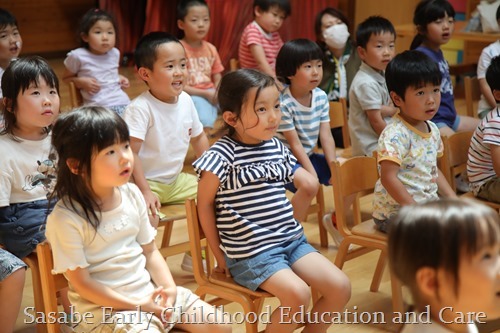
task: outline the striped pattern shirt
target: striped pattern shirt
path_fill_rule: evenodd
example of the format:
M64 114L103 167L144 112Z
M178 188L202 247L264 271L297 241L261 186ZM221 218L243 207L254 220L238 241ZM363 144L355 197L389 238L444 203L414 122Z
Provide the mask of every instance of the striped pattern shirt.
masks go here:
M203 171L210 171L219 178L220 184L215 198L216 222L221 244L221 248L229 258L239 259L250 257L267 250L281 246L285 242L297 237L303 233L302 227L293 217L293 212L291 204L285 195L284 184L292 181L293 177L292 170L297 161L290 152L278 139L274 138L256 145L246 145L225 136L217 142L197 160L193 164L196 173L200 176Z
M264 32L260 26L253 20L244 30L240 40L238 56L241 68L258 68L257 63L251 53L250 46L255 45L259 45L263 47L267 61L273 70L275 70L276 58L283 44L283 42L278 32L268 33Z
M319 135L320 123L329 122L329 102L326 93L319 88L312 89L312 101L310 107L303 106L291 95L289 86L280 95L282 116L280 125L278 131L277 136L288 148L290 147L284 136L281 132L296 130L299 138L305 151L308 155L312 154L318 140Z
M467 172L471 188L474 194L477 194L482 185L494 177L497 177L493 166L490 145L500 145L500 111L498 107L497 108L488 113L481 121L479 125L476 129L472 137L468 153Z

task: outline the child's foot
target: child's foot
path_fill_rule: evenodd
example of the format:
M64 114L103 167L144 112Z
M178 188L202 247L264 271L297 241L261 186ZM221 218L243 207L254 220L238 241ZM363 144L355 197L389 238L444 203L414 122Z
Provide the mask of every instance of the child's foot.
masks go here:
M331 235L334 242L337 247L339 247L341 242L342 242L343 238L339 231L338 231L336 223L336 216L335 212L330 212L326 214L325 214L322 221L323 225L330 235Z
M466 193L470 191L469 182L464 178L465 177L461 174L456 177L455 176L455 181L456 189L460 192Z

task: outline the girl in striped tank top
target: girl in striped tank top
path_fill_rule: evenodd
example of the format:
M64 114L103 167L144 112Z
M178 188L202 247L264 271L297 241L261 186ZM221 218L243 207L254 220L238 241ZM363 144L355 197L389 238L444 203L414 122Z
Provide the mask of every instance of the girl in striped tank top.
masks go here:
M302 332L325 332L330 325L333 312L342 311L350 297L350 283L346 275L308 244L301 225L294 219L292 206L285 194L285 183L310 181L312 176L302 168L292 174L296 159L282 143L274 137L281 118L279 91L273 78L256 70L242 69L227 74L222 78L218 93L218 100L228 132L193 164L199 177L198 210L202 227L217 258L218 270L229 272L238 283L253 290L260 288L278 297L281 304L271 315L266 332L292 332L299 323L282 318L298 318L297 313L305 312L306 326ZM322 296L308 312L311 295L310 287L320 292ZM322 318L308 323L307 318Z

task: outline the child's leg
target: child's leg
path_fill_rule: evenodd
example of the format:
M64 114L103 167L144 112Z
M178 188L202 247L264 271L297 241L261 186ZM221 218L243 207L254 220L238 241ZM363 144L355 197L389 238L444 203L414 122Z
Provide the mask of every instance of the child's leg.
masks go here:
M216 308L199 299L183 314L181 321L176 324L175 327L187 332L202 333L222 333L231 332L232 328L228 318L224 318L223 312L220 308L216 309Z
M184 173L180 173L177 177L174 182L170 184L166 184L158 182L152 181L148 181L152 192L158 196L161 204L184 204L185 200L189 198L195 198L197 193L197 177L191 174Z
M292 206L294 214L294 218L299 221L304 221L306 218L308 209L312 200L316 195L318 191L320 185L317 179L314 177L302 167L300 167L294 171L294 180L293 184L297 190L294 195L291 201Z
M458 127L456 130L458 132L470 131L474 131L477 127L479 125L480 119L470 117L466 116L456 116L459 118L459 122Z
M306 325L302 333L317 333L326 332L331 323L331 316L327 315L333 312L342 312L351 295L351 286L348 277L330 261L322 255L316 252L305 255L292 265L293 272L312 288L322 295L314 305L311 311L311 318L321 318L326 322L316 323L314 322Z
M306 313L310 304L311 296L310 288L307 283L290 269L284 269L278 271L260 285L260 288L272 294L278 298L280 302L280 307L276 308L271 315L270 320L266 327L265 333L283 333L292 332L296 329L297 324L293 319L295 314L301 312Z
M25 279L25 268L21 267L0 282L0 323L3 325L0 331L9 332L13 332L16 321L20 308L23 296L24 283Z

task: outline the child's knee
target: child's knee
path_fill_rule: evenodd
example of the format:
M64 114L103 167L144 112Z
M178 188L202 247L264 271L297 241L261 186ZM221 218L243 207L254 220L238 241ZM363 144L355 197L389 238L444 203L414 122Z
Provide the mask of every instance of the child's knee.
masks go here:
M311 290L309 286L305 283L300 286L296 286L290 290L288 290L283 294L286 296L279 297L282 306L287 306L292 308L292 312L293 310L298 311L302 305L304 309L308 309L311 299Z
M320 184L318 180L312 177L309 179L305 180L299 185L298 190L302 191L305 194L309 197L313 198L317 193L319 189Z

